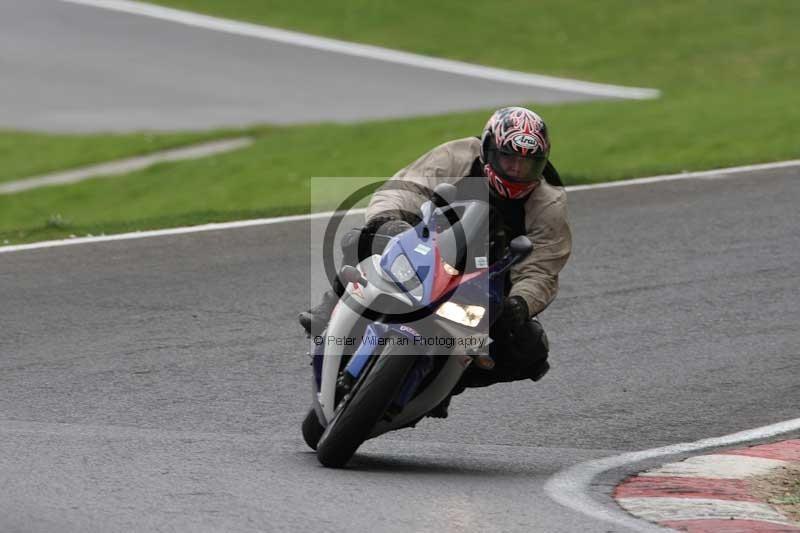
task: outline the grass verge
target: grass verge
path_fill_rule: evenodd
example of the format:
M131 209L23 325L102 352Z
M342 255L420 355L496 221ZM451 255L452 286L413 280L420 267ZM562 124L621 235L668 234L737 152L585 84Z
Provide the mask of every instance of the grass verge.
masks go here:
M0 198L0 244L26 242L49 238L155 228L303 212L309 210L309 176L384 176L392 174L434 144L453 138L477 134L489 111L353 125L323 125L288 128L266 128L250 132L257 139L251 148L198 160L156 165L146 170L110 180L91 180L67 187L43 188ZM728 139L725 130L709 125L702 116L687 115L680 101L666 107L654 102L606 103L545 107L542 112L553 124L554 147L553 159L569 185L668 172L780 159L791 147L791 125L778 120L755 121L749 131L752 135L773 137L775 142L759 150L747 135ZM587 120L618 124L603 136L590 142L581 132ZM642 106L648 109L652 120L636 121L626 113ZM707 104L708 113L735 103L735 96L729 101L719 98ZM58 227L47 222L58 215L66 222ZM688 131L704 137L704 144L698 144Z
M796 28L800 20L800 5L792 0L606 0L601 4L576 0L563 0L557 4L531 0L509 0L489 4L475 0L387 0L380 2L361 0L309 0L301 4L291 0L149 0L157 4L343 39L505 68L605 82L658 87L670 93L708 88L725 91L734 84L760 84L766 77L781 78L786 74L798 75L800 43L796 37Z
M41 133L0 130L0 183L51 172L64 170L116 159L134 156L161 150L229 136L232 134L220 131L212 132L203 132L107 134L102 135L90 134L82 135Z
M440 3L347 1L331 4L316 0L301 5L286 1L231 0L223 3L210 0L159 0L162 4L480 63L610 83L657 87L665 93L662 99L651 101L607 101L566 105L535 106L551 126L554 147L552 158L569 185L800 157L800 106L796 105L800 74L800 41L794 37L800 17L800 3L784 0L691 0L640 2L629 0L610 0L601 6L577 0L567 0L556 5L513 0L491 9L484 3L449 0ZM349 125L327 124L255 129L256 143L248 149L201 160L162 165L118 179L89 181L72 186L37 190L0 198L0 244L91 233L112 232L301 212L309 208L309 176L388 176L434 145L453 138L478 134L491 109L477 112Z
M788 466L780 467L770 474L750 480L757 495L794 521L796 524L800 524L800 467L795 463Z

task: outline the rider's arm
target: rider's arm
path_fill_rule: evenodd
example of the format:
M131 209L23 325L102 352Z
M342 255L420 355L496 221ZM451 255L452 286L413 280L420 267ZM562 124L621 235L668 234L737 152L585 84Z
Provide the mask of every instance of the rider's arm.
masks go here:
M547 307L556 296L558 289L558 275L566 263L571 251L571 231L567 220L566 195L562 188L552 188L543 184L542 187L549 187L547 191L536 191L530 201L531 208L527 209L526 222L528 236L534 245L534 250L530 255L511 269L510 276L512 285L510 295L519 295L525 299L531 316L535 316ZM544 193L537 196L536 192Z
M419 221L420 206L431 197L432 192L436 185L445 181L451 182L464 174L475 157L470 149L472 140L462 139L437 146L406 167L400 170L374 193L367 208L366 217L368 225L382 219L400 219L415 225Z

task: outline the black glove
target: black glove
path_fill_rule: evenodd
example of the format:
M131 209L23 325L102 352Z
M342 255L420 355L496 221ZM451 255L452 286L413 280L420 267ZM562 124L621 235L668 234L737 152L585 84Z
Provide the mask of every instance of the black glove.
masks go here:
M506 298L503 304L502 314L500 318L504 326L508 328L512 332L518 329L531 319L528 306L524 298L518 295L514 295Z
M354 265L375 253L379 253L386 246L389 237L396 235L412 227L409 223L402 220L385 217L374 217L362 228L355 228L344 235L341 241L341 246L344 260L344 264ZM380 229L377 239L376 234Z

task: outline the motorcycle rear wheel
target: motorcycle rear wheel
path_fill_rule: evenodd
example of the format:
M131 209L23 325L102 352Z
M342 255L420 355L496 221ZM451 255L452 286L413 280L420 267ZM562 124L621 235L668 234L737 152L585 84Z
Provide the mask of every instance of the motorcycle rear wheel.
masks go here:
M326 428L317 446L317 456L320 463L326 467L339 468L344 466L351 458L362 443L366 440L374 426L379 422L404 383L406 377L415 363L417 358L390 345L377 359L371 369L365 369L367 375L356 384L350 393L337 408L337 412Z

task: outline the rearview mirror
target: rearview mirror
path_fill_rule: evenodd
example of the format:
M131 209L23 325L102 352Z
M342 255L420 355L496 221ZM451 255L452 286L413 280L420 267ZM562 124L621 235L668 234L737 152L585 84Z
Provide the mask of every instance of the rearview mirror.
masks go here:
M455 201L457 194L457 190L454 185L447 183L440 183L435 187L433 200L435 205L438 207L442 207L450 204Z
M362 285L366 285L366 281L359 270L355 266L346 265L341 268L339 274L340 278L348 283L358 283Z
M521 259L529 255L533 250L533 244L528 237L524 235L519 235L521 236L516 237L510 242L509 247L512 253L517 256Z

